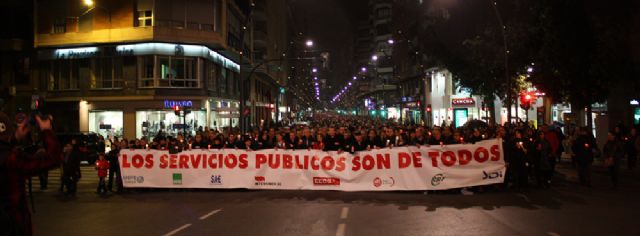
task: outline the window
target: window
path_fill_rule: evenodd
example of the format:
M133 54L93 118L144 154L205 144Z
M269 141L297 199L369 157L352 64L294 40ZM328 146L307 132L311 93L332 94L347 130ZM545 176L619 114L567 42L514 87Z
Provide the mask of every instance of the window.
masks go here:
M56 60L50 62L50 73L46 73L49 77L47 81L48 86L48 90L77 90L79 87L79 60Z
M227 87L228 89L227 69L220 69L221 73L220 90L222 94L228 94Z
M391 15L391 9L389 8L382 8L377 10L377 14L378 18L382 18L387 17Z
M218 67L215 63L208 61L207 61L206 65L207 65L205 70L206 70L204 74L206 75L207 79L207 86L209 90L213 91L217 91L217 67Z
M140 73L139 77L140 79L139 87L155 87L154 80L154 56L144 56L139 59L140 61L140 65L139 69Z
M65 18L58 18L54 20L53 27L53 33L56 34L61 34L66 32L66 22Z
M198 61L196 58L186 57L180 57L158 56L156 71L158 77L157 80L158 81L157 85L151 82L155 80L149 78L154 78L150 67L152 58L146 58L142 60L142 73L144 77L141 82L143 87L183 87L195 88L199 87L198 73Z
M137 14L138 15L137 20L137 26L139 27L143 27L152 26L153 24L153 18L152 11L150 10L145 10L143 11L138 11Z
M95 58L93 63L92 68L93 75L90 80L90 89L113 89L122 88L123 80L123 57L104 57L102 58Z

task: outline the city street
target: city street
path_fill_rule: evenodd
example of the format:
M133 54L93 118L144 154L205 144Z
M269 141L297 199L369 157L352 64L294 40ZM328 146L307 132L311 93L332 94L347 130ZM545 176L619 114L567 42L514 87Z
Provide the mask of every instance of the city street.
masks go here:
M638 172L632 173L623 169L621 190L610 190L608 180L602 167L594 168L594 187L590 189L575 183L574 171L564 164L554 187L548 190L533 187L525 193L501 192L492 191L468 196L454 193L391 192L284 191L251 191L247 190L133 191L122 194L110 194L102 197L95 194L95 185L87 180L80 184L79 194L74 198L64 196L54 190L35 193L35 206L37 211L33 216L35 235L639 235L640 231L633 221L640 216L638 211L640 204L636 199L640 196ZM49 189L55 189L56 185L51 185Z

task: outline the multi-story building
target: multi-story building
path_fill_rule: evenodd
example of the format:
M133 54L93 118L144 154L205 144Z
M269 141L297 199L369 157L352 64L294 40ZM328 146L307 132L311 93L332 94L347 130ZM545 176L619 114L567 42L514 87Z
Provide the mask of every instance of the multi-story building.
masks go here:
M196 0L190 1L146 0L86 1L35 1L35 36L34 45L38 53L37 68L32 76L36 80L34 94L46 99L47 110L54 114L57 130L64 132L94 132L107 136L121 136L129 138L152 137L161 132L171 135L176 134L186 127L187 132L191 133L201 127L219 129L238 126L240 114L239 110L241 70L251 69L252 51L263 52L252 40L244 30L261 21L250 22L248 18L254 6L249 0ZM275 87L252 86L249 94L256 97L262 96ZM182 121L172 110L176 105L192 111ZM286 46L286 36L269 36L276 38L265 45L273 46L275 41ZM286 73L274 72L268 69L269 78L286 79ZM283 4L262 10L278 9Z

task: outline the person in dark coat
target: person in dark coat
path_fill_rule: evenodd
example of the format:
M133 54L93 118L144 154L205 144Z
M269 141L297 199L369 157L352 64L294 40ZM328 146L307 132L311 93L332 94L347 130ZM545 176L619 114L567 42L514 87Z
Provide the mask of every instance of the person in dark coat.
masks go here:
M513 173L511 177L514 178L513 184L518 190L522 190L528 187L527 162L528 164L527 153L527 140L523 136L523 130L515 130L515 136L513 142L509 144L510 152L510 166Z
M120 169L118 157L121 149L121 144L117 141L112 143L112 147L110 151L107 155L107 161L109 162L110 166L108 174L107 189L108 191L113 192L113 184L115 180L116 186L116 191L121 192L123 188L123 185L120 173Z
M617 189L619 181L619 175L620 163L624 156L624 151L622 143L616 135L609 131L606 144L604 145L602 154L605 160L605 164L608 168L612 183L612 188Z
M579 131L579 135L574 142L572 148L573 153L575 156L578 172L581 184L591 187L591 180L590 176L591 172L591 166L593 162L594 156L594 152L597 147L594 139L589 133L588 128L582 126Z
M324 142L324 151L342 151L342 149L344 145L344 141L343 136L337 135L336 132L335 128L331 127L330 129L329 127L328 135L324 137L323 144Z
M28 124L28 119L24 119L18 123L18 128L14 129L13 124L7 115L0 111L0 230L3 235L33 235L32 231L31 216L28 208L25 190L25 180L42 172L59 166L62 160L61 149L52 130L51 119L42 119L37 115L35 119L41 132L40 136L46 146L46 151L33 154L28 153L22 148L18 144L24 140L29 135L31 128Z
M77 183L81 177L80 165L81 153L77 145L75 146L68 144L65 147L65 151L63 161L63 166L62 170L63 174L63 183L67 190L66 194L68 195L75 196L77 188Z
M544 187L549 187L551 182L551 178L553 174L553 168L552 164L554 160L554 156L552 154L552 149L550 144L545 138L545 132L539 132L538 137L534 145L535 146L536 164L537 178L539 186Z

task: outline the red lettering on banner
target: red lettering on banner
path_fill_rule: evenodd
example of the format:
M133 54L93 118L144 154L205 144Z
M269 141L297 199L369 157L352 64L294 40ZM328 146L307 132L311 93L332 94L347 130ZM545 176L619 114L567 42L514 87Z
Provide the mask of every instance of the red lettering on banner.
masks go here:
M487 149L482 147L480 147L475 151L474 156L475 161L480 162L478 163L483 163L489 159L489 153Z
M238 163L238 161L235 155L233 154L228 154L226 158L225 159L224 163L227 168L232 169L236 167Z
M498 145L494 145L490 148L492 156L491 159L493 161L499 161L500 159L500 149Z
M434 167L438 167L438 163L437 160L440 155L439 152L435 151L430 151L432 152L428 152L428 156L431 158L432 162L432 166Z
M168 156L166 154L162 154L164 155L161 155L160 160L160 168L165 169L168 167L168 159L167 161Z
M319 159L317 156L313 156L311 159L311 168L314 170L319 170L320 168L319 163L318 165Z
M340 172L345 170L346 166L345 161L346 163L346 158L342 157L340 158L339 158L337 163L336 164L336 171L340 171Z
M122 158L122 168L130 168L130 163L128 161L128 156L125 154L121 154Z
M413 153L413 157L414 167L416 168L420 168L422 167L421 158L421 152L413 152L412 155ZM389 168L388 166L387 168Z
M406 168L410 166L411 162L411 156L407 153L403 152L399 152L398 154L399 166L400 169Z
M189 167L188 163L189 157L189 156L185 154L181 154L180 156L179 154L179 169L188 169Z
M151 154L147 154L145 158L145 166L147 169L151 169L152 168L154 163L153 159L153 155Z
M144 164L144 158L139 154L135 154L132 158L132 163L133 167L138 169L142 167Z
M462 165L467 165L472 159L472 153L468 150L459 150L458 153L459 164Z
M269 155L269 159L268 164L271 169L278 169L280 165L280 154L275 154L275 156L271 155Z
M454 152L450 151L446 151L442 153L441 159L442 163L446 166L450 166L454 165L456 161L456 157Z
M196 154L198 155L191 154L190 156L189 154L191 166L194 168L198 168L202 160L202 155L200 154Z
M213 154L211 155L209 155L207 162L210 168L215 169L217 169L216 158L217 155Z
M390 154L388 153L383 154L385 155L379 154L376 155L377 168L380 169L390 169Z
M287 154L283 154L283 169L292 169L293 167L293 157L291 155Z
M352 171L356 171L360 170L361 166L360 161L360 156L354 156L352 160Z
M375 161L373 157L370 155L365 155L363 158L362 163L363 169L366 170L372 170L375 165Z
M256 160L255 168L258 169L260 169L262 164L265 164L267 160L267 159L266 155L262 154L256 154L255 158Z
M239 157L239 166L237 166L241 169L246 169L248 166L248 155L246 154L241 154Z
M177 155L173 154L171 155L169 155L169 168L172 169L176 169L177 167Z
M322 159L321 163L322 169L325 170L330 170L334 169L335 164L335 160L330 156L326 156Z

